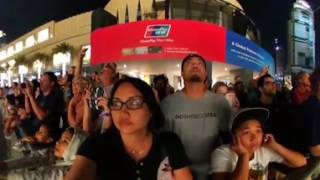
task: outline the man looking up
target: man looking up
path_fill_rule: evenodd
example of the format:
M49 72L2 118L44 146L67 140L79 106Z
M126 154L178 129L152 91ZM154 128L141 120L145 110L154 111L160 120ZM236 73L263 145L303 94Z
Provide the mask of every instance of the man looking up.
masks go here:
M204 58L196 54L190 54L182 60L181 71L185 86L183 90L168 97L161 102L161 107L166 117L166 128L171 131L177 133L180 137L185 148L188 157L190 161L190 165L192 170L193 176L197 180L205 180L208 176L210 160L210 154L220 143L219 133L228 131L230 111L228 103L224 97L219 95L214 94L207 89L205 81L207 77L206 64Z

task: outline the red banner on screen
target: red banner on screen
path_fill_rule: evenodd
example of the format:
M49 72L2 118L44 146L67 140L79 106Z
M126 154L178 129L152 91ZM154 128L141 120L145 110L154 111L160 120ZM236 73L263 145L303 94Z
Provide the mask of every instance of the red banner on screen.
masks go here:
M211 24L197 21L185 20L150 20L123 24L121 24L99 29L91 33L91 64L96 64L111 61L133 60L174 59L181 59L191 53L197 53L201 55L207 60L225 62L226 42L226 31L224 28Z

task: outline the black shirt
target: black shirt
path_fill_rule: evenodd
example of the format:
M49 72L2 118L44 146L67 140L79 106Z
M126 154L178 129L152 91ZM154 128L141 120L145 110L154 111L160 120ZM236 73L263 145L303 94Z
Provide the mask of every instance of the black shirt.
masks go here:
M37 101L40 106L45 109L48 113L44 119L42 119L42 120L47 122L50 126L56 129L59 129L60 122L64 109L64 105L63 92L59 89L53 89L48 95L44 96L42 92L37 98Z
M82 144L77 154L87 158L95 162L97 167L96 171L98 179L123 180L155 180L160 178L162 173L171 173L171 169L173 170L186 167L188 163L186 154L184 150L181 142L177 135L173 133L162 133L154 135L152 145L150 151L144 159L137 163L127 154L118 131L111 128L110 130L102 134L97 134L90 137ZM167 165L166 160L169 160L170 164L171 168Z
M15 105L19 107L24 107L25 103L24 105L24 98L25 100L24 94L19 94L18 96L14 96L15 101Z
M305 103L303 108L304 122L304 131L306 134L306 138L305 140L307 147L313 146L320 145L320 101L317 97L313 96L311 96Z
M288 146L289 143L290 145L290 131L292 123L292 108L289 104L289 103L279 101L277 98L274 98L272 103L270 104L263 104L263 103L259 101L254 107L260 107L268 109L270 113L269 116L268 120L265 122L264 127L264 131L267 133L272 133L275 137L277 141L283 145Z

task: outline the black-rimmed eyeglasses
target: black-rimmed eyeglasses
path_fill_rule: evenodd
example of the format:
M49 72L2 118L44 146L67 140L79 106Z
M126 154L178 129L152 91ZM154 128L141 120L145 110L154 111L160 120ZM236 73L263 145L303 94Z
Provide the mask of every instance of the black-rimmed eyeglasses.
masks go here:
M135 96L137 97L133 97L129 98L126 102L124 102L117 98L115 98L109 101L108 106L110 109L111 110L121 110L123 106L124 105L125 105L127 109L131 110L135 110L140 108L142 107L144 102L145 102L143 98L139 96Z

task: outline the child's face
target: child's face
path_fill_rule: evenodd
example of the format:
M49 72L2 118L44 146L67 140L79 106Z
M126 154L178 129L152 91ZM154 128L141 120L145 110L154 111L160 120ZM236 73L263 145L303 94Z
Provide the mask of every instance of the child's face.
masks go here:
M36 133L35 136L36 142L41 143L48 143L52 142L52 138L50 136L49 131L47 127L43 125L42 124Z
M62 158L63 155L66 149L67 149L70 142L72 138L73 134L68 131L64 131L61 136L61 138L57 141L54 152L54 155L59 158Z
M252 119L254 120L249 120L243 123L240 127L236 129L235 134L235 135L239 137L242 144L248 151L252 153L256 150L262 145L263 137L263 131L261 125L259 121Z

